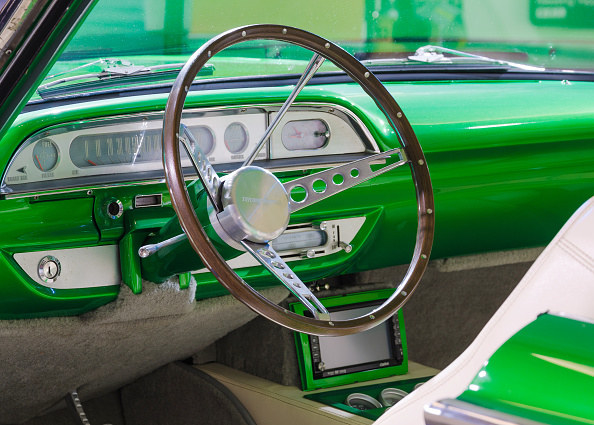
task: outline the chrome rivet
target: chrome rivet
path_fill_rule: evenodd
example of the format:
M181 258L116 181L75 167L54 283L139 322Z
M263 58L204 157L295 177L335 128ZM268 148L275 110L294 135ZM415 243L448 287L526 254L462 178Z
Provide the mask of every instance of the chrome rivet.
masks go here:
M184 88L185 92L188 92L189 89L188 86L185 86Z
M287 29L285 28L283 28L282 32L283 34L287 34Z
M283 276L288 279L294 279L294 276L292 274L288 273L283 273ZM296 286L298 285L296 284L295 284Z
M326 230L327 228L327 223L325 222L321 222L319 225L319 229L322 230Z
M426 164L425 163L423 159L419 159L421 160L418 160L418 164L422 166L422 165Z
M211 51L209 50L207 54L208 54L208 57L211 57L212 55Z
M245 37L246 35L246 31L242 31L241 35L243 36L241 37Z
M88 194L89 196L93 194L93 191L92 190L88 190L87 192L87 196Z
M240 111L240 113L244 113L248 110L246 108L242 108Z
M404 296L408 295L407 294L407 292L405 291L401 291L401 294Z
M275 261L272 261L271 263L273 267L277 268L278 269L283 269L285 268L283 264L279 262Z
M365 72L364 76L365 78L369 78L370 74L369 72Z
M398 118L402 118L402 114L403 113L399 112L396 114Z
M421 258L423 259L427 259L427 255L425 254L421 254Z
M375 318L375 316L373 315L371 315L368 317L372 320L376 319Z
M331 326L334 326L334 323L331 321L330 321L327 323Z
M8 48L5 52L6 55L10 55L12 52L13 51L9 49Z
M427 209L427 214L432 214L433 212L433 210L431 209Z
M325 46L326 49L330 48L330 43L326 43Z
M301 285L298 283L294 283L293 286L297 288L301 288Z

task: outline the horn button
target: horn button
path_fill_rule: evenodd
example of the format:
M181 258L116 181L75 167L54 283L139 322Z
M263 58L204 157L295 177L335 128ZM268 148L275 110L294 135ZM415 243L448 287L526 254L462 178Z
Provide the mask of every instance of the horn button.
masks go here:
M221 226L232 239L238 242L245 239L258 243L266 243L280 236L287 227L289 220L289 197L282 184L273 174L266 170L255 166L249 166L238 169L224 178L221 198L223 209L217 216Z

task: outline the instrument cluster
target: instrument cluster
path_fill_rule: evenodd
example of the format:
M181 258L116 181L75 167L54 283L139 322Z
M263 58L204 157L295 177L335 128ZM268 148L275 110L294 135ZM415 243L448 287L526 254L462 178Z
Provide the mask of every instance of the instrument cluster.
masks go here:
M102 185L125 181L162 178L162 114L140 114L136 115L82 121L49 127L28 138L14 156L0 186L0 193L18 193L92 185ZM378 150L370 135L356 118L346 110L338 110L334 107L303 106L287 112L272 135L266 149L261 150L255 160L269 161L279 159L324 156ZM207 156L213 165L243 163L257 145L278 108L274 107L246 107L186 111L181 120L193 134L198 146L192 146L194 155L199 150ZM187 153L182 148L182 167L192 167Z

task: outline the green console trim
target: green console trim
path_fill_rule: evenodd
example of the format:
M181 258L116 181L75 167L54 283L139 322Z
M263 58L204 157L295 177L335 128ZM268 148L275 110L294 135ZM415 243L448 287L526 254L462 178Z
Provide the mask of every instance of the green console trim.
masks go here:
M367 395L377 400L381 400L381 391L387 388L394 388L409 393L416 389L418 385L422 385L429 380L432 376L396 381L392 382L385 382L378 384L366 385L354 388L346 388L304 395L305 398L340 409L347 412L376 421L390 406L383 406L379 408L365 410L361 410L347 405L346 400L349 395L355 393L359 393Z
M402 310L398 310L397 316L402 350L402 360L400 364L396 365L316 379L313 372L314 366L311 353L311 341L309 335L298 332L294 332L302 386L304 391L326 388L383 378L391 376L404 374L408 372L408 357L406 337ZM378 290L324 298L320 298L321 303L332 312L332 308L374 302L380 302L388 298L393 294L394 290L390 289ZM291 311L301 315L305 314L306 308L300 303L291 303L289 307Z
M594 324L553 315L544 314L514 335L495 352L479 372L467 389L457 399L483 407L522 417L543 423L561 425L594 424Z

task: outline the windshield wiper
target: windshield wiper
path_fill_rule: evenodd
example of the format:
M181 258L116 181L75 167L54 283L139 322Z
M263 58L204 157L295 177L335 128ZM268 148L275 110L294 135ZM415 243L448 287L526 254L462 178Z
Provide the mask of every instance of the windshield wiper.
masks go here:
M522 64L504 60L496 59L484 56L472 54L467 52L461 51L440 46L430 45L426 45L417 49L414 55L408 56L408 60L418 62L442 64L447 63L458 63L462 61L475 62L477 61L491 63L508 66L514 68L530 71L542 72L546 70L545 68ZM452 56L446 57L444 53Z
M46 77L45 80L62 75L68 74L93 65L102 64L114 65L105 67L99 72L80 74L69 77L65 77L41 85L37 88L37 92L42 99L53 87L75 81L89 80L90 79L95 81L82 84L81 83L68 86L68 89L77 90L83 86L86 88L96 88L97 83L103 85L103 81L128 77L134 77L145 76L152 80L156 77L162 79L164 75L170 74L174 78L185 63L177 63L148 66L135 65L128 61L117 59L99 59L78 67ZM199 71L198 76L212 75L215 67L211 64L207 64Z

